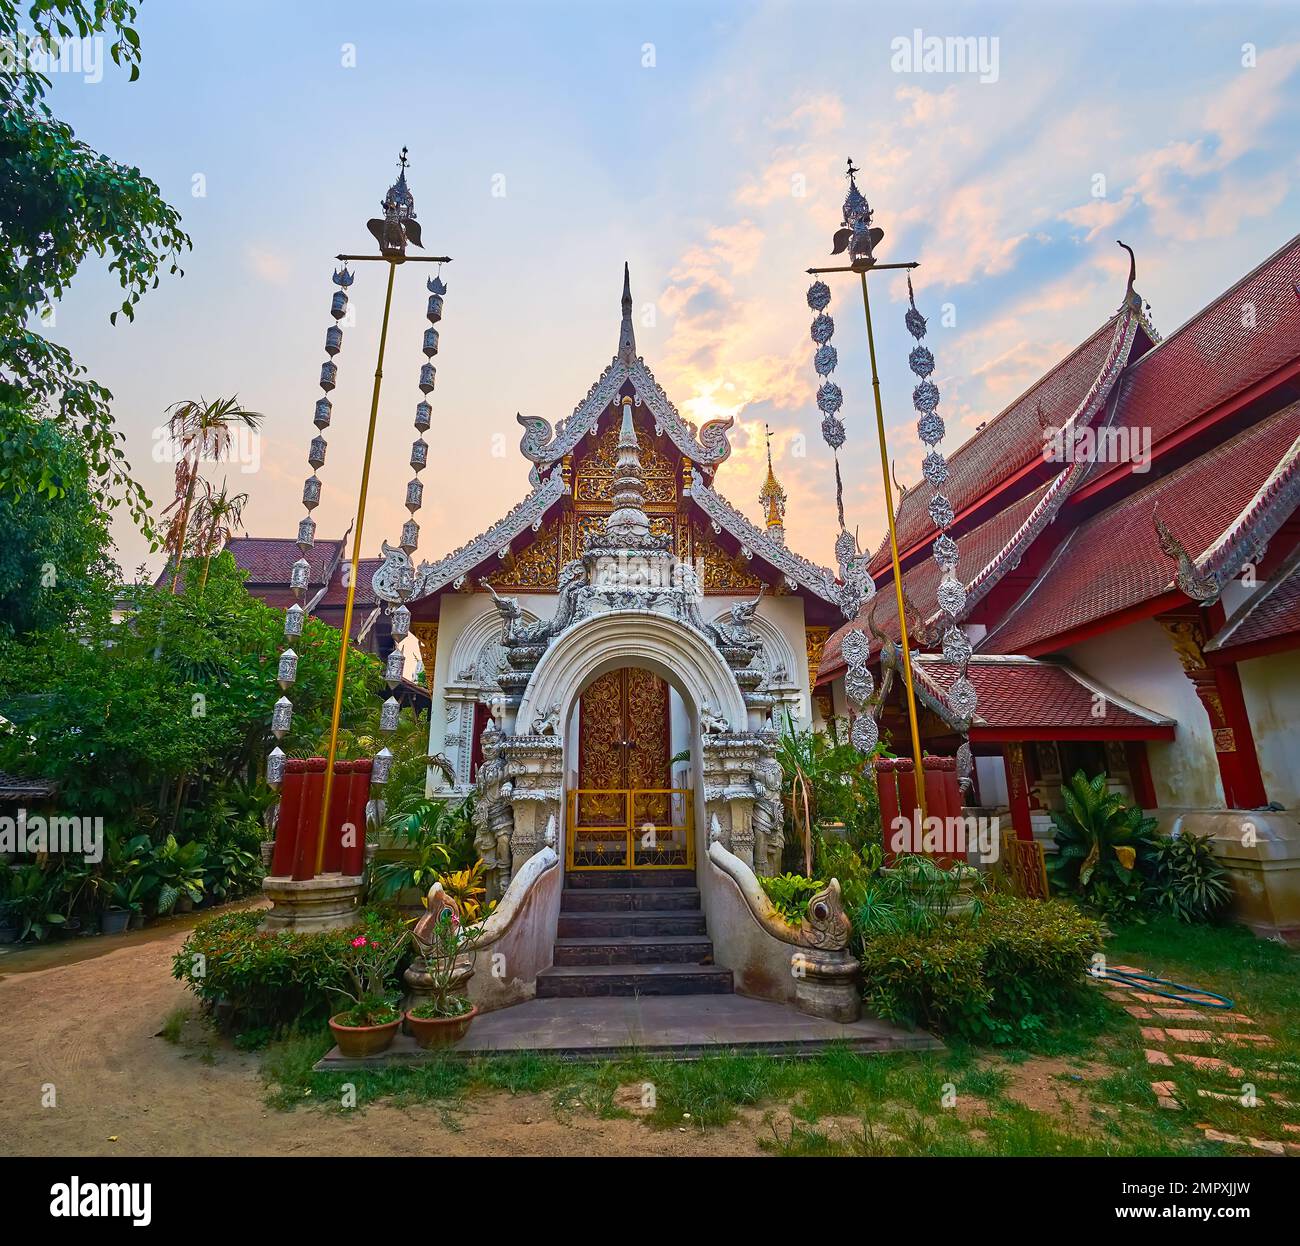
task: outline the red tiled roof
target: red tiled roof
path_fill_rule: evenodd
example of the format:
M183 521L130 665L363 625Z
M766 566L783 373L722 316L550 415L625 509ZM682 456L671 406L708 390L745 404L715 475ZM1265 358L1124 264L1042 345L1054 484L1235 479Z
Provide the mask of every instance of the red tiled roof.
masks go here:
M1020 656L1007 657L975 655L968 666L968 676L978 692L978 710L972 722L971 738L978 739L982 728L1029 730L1040 728L1066 728L1095 729L1099 738L1122 738L1126 729L1149 736L1154 730L1172 735L1173 721L1132 702L1082 676L1076 669L1063 662L1046 662ZM957 667L931 655L920 655L913 668L932 693L944 698L957 673ZM1100 718L1095 712L1097 693L1106 697L1106 714Z
M225 548L234 556L236 565L247 572L249 585L288 586L292 564L302 556L294 538L260 538L243 536L230 539ZM310 569L309 576L311 584L320 585L324 583L325 570L342 552L343 539L331 540L318 540L306 556Z
M1260 584L1245 602L1236 610L1206 647L1207 652L1258 644L1279 639L1293 633L1300 633L1300 546L1295 550L1266 583Z
M1020 653L1107 616L1154 600L1169 589L1177 566L1161 551L1152 516L1156 511L1195 561L1203 556L1235 522L1300 434L1299 402L1271 416L1077 526L1053 556L1036 582L1003 622L979 643L984 652Z
M372 578L384 561L380 557L359 560L354 605L358 608L364 605L372 608L378 602L372 586ZM345 577L351 566L350 560L345 560L338 568L327 592L318 604L318 610L334 607L341 609L345 606L347 591Z
M1115 426L1142 430L1150 427L1153 446L1300 356L1300 239L1299 235L1127 369L1120 381ZM1106 464L1094 464L1090 475L1101 474Z
M1044 427L1059 427L1072 415L1102 375L1115 349L1117 336L1128 322L1125 313L1117 313L1021 396L948 457L949 478L944 490L958 515L986 493L1043 455ZM911 489L899 503L896 524L900 553L936 532L927 510L931 491L928 485ZM872 561L871 569L878 572L890 563L887 536Z
M957 576L967 585L1003 551L1042 498L1049 485L1044 486L1011 503L996 515L957 538L959 553ZM825 647L818 679L835 678L843 669L840 647L845 633L854 625L869 630L867 621L874 604L875 625L892 639L898 640L896 599L892 580L879 588L876 596L853 623L846 623L831 636ZM927 556L903 572L904 589L912 604L927 619L938 609L935 598L942 572L931 556Z

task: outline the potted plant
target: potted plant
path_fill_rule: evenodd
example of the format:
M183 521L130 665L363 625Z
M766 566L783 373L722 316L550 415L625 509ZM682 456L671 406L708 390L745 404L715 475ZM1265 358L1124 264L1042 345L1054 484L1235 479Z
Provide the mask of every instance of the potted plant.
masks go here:
M342 1055L349 1058L366 1058L380 1053L390 1045L403 1020L397 993L389 989L389 980L395 970L410 935L405 929L392 943L386 945L365 933L352 938L337 963L349 985L329 988L351 1002L351 1006L330 1018L328 1023Z
M482 927L463 927L454 906L448 905L423 917L416 925L414 938L420 953L421 965L419 974L421 1002L405 1013L408 1032L422 1049L451 1046L466 1034L478 1010L463 991L473 972L473 955Z
M63 891L58 877L49 875L38 864L30 863L12 872L9 882L9 895L7 906L17 928L19 941L24 940L30 935L38 941L44 940L50 932L62 926L67 921L57 902Z
M169 835L162 843L154 846L147 864L147 874L150 890L156 890L156 910L159 915L171 914L174 910L188 911L203 894L203 868L206 857L206 848L199 842L194 840L180 846L173 835Z

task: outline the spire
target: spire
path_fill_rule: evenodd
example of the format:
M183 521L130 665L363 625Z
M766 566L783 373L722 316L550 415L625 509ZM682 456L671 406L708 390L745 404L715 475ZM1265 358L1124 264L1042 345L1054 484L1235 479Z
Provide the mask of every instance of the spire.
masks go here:
M617 461L615 471L613 509L606 522L606 533L609 540L635 547L649 538L649 523L644 507L644 482L637 435L633 421L633 399L625 396L622 401L622 418L617 448ZM630 334L630 318L625 314L625 330ZM630 301L630 296L625 295L625 308Z
M636 346L632 318L632 298L630 290L630 277L629 266L625 260L622 300L622 316L617 356L619 361L630 367L636 361Z
M766 526L769 532L776 540L784 541L784 518L787 495L775 476L771 454L771 429L765 424L767 447L767 476L758 496L763 509Z

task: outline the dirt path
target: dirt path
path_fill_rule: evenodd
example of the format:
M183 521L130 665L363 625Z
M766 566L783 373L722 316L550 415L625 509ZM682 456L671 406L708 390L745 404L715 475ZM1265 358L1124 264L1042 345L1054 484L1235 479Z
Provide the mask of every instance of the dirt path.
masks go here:
M601 1120L575 1113L562 1123L545 1095L475 1094L450 1118L435 1105L398 1109L380 1104L345 1117L311 1109L282 1112L265 1108L257 1058L223 1045L174 1044L156 1036L167 1017L181 1007L195 1012L193 997L170 974L170 962L192 921L121 937L82 940L0 956L0 1036L6 1057L0 1087L0 1124L9 1152L24 1155L209 1155L346 1154L613 1155L757 1154L758 1120L743 1120L704 1135L652 1129L636 1120ZM54 1106L41 1105L53 1087Z

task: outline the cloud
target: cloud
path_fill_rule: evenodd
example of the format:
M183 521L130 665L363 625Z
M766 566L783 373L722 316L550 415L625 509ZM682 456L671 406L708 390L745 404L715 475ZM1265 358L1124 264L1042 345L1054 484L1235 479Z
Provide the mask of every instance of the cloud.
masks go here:
M247 267L259 278L274 285L287 285L291 271L287 260L281 255L273 251L250 245L245 248L244 258Z

